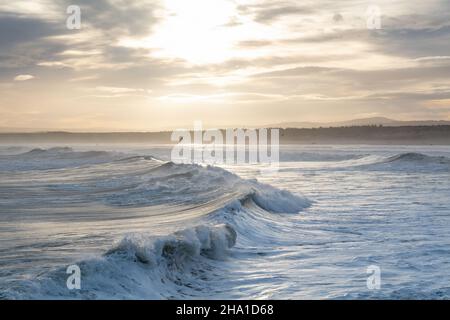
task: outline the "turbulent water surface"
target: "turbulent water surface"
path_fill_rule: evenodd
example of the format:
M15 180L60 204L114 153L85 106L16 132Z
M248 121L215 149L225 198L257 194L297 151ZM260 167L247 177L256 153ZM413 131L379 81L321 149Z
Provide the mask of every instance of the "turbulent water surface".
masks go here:
M116 146L76 146L68 147L42 146L0 146L0 298L15 299L110 299L180 299L200 298L251 299L394 298L450 298L450 148L433 146L282 146L279 171L267 170L258 165L208 166L169 162L170 147ZM68 290L66 268L76 263L81 269L81 290ZM381 289L369 290L366 283L368 266L378 266L381 271Z

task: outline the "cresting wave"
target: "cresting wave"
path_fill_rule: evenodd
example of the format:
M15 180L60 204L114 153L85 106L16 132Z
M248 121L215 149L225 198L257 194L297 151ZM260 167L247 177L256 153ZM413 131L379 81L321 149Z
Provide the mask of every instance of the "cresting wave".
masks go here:
M159 160L155 157L139 155L128 155L120 152L100 151L96 150L84 151L77 151L69 147L55 147L47 149L37 148L21 153L15 153L23 148L15 147L10 147L12 153L0 155L0 169L50 169L79 166L88 164L105 163L112 161L129 161L142 159L147 160ZM372 165L388 163L446 164L450 166L450 158L443 156L431 156L420 153L412 152L408 152L385 156L369 154L333 154L329 152L301 152L293 153L290 151L280 153L280 162L287 162L297 161L308 162L314 161L323 162L329 162L338 166L342 165L347 166ZM7 168L7 162L12 163Z
M70 291L66 286L66 269L61 267L29 279L18 281L0 295L14 299L34 298L49 299L57 298L112 299L118 298L153 299L187 298L199 296L207 297L208 278L213 277L217 265L233 257L231 249L242 235L244 243L270 241L273 230L271 223L279 213L297 213L311 204L306 198L253 180L246 180L221 168L191 164L178 164L158 160L152 157L135 156L116 159L114 154L111 161L74 167L70 164L63 170L33 171L33 182L29 187L30 198L38 199L47 205L57 197L58 204L62 197L67 197L66 206L83 201L101 203L114 208L126 208L132 215L137 208L148 208L149 221L162 225L168 220L175 221L174 232L154 235L152 230L135 232L125 235L103 255L74 262L80 267L82 274L82 289ZM9 178L13 183L22 179L22 173L15 173ZM44 188L50 188L48 193L41 195L33 194L33 185L39 193ZM48 157L48 152L34 150L31 154ZM67 155L71 150L61 149L50 152Z
M443 170L450 170L450 158L443 156L430 156L419 153L409 152L407 153L402 153L394 155L376 155L372 154L368 155L361 155L352 159L332 162L326 167L337 168L356 168L380 170L398 170L409 169L420 170L421 168Z
M168 264L177 267L182 267L185 260L202 255L214 259L222 259L226 256L228 249L235 245L237 236L236 232L229 224L219 224L221 225L208 226L202 225L191 228L178 231L169 236L152 239L131 236L123 238L116 247L108 251L106 255L124 254L131 257L142 263L149 264L155 266L159 263L161 258L166 259Z
M410 171L412 170L416 172L421 170L446 171L450 171L450 158L442 156L431 156L419 153L411 152L406 153L402 153L392 156L373 158L373 163L362 163L361 166L366 169L383 170L403 170Z
M309 156L303 160L300 159L301 153L296 159L301 162L289 161L280 163L280 172L312 172L319 171L323 172L336 171L357 171L392 172L396 171L401 172L450 172L450 158L445 156L433 156L412 152L407 153L391 154L372 153L374 154L356 154L349 156L341 155L341 160L331 160L327 154L321 159L320 154L316 154L318 161L312 162L309 160Z
M377 156L369 155L356 160L355 164L367 165L388 164L420 164L424 165L429 164L443 164L450 165L450 159L446 157L442 156L429 156L424 154L418 153L411 152L407 153L402 153L391 156Z
M218 277L214 273L214 269L232 256L231 248L236 244L237 238L245 233L245 239L253 241L270 241L270 227L264 222L253 225L253 223L241 223L249 217L234 218L238 215L250 213L243 208L248 201L254 205L251 194L247 198L232 203L221 209L211 213L211 220L205 218L205 224L182 229L166 236L152 236L145 233L132 234L124 237L103 255L96 258L75 262L82 271L82 289L70 291L66 288L67 275L64 267L27 281L21 281L8 291L2 294L4 298L13 299L137 299L173 299L207 297L208 283L211 277ZM303 202L296 209L300 210L308 204ZM217 219L230 222L214 224Z
M0 155L0 170L18 171L29 170L46 170L73 167L85 165L105 163L110 161L119 159L124 157L124 155L118 152L96 151L76 151L69 147L54 147L47 149L35 148L31 150L17 154L14 151L10 154L6 154Z
M197 286L197 292L201 289L200 281L207 281L207 272L214 268L214 263L227 259L231 247L235 245L237 236L236 232L230 225L224 224L216 225L201 225L181 230L170 235L159 237L154 237L143 234L135 234L125 237L103 255L99 257L76 262L81 271L82 278L81 290L68 290L66 286L66 280L68 276L64 267L39 276L33 279L18 282L15 286L0 296L9 299L157 299L185 298L193 296L193 287Z
M411 153L404 153L390 157L388 158L386 162L412 162L429 163L450 164L450 159L446 157L442 156L430 156L419 153L415 153L409 152Z

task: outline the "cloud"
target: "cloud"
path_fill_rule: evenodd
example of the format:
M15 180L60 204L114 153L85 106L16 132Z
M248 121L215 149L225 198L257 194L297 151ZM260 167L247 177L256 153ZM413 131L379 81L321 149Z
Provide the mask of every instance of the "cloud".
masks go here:
M29 18L21 16L5 15L0 13L0 46L3 48L14 46L21 43L32 41L36 41L50 35L54 35L59 33L57 27L53 24L44 20L33 18Z
M277 2L266 2L258 4L244 5L237 6L241 14L250 15L254 16L254 20L261 23L270 23L276 20L286 16L299 15L306 15L314 13L316 11L312 7L300 6L291 1L290 2L285 1Z
M119 87L109 86L98 86L91 88L86 88L83 90L88 91L93 93L91 94L85 95L77 97L78 99L95 98L113 98L136 97L148 97L152 91L148 89L138 88Z
M438 100L433 100L429 101L426 103L426 107L430 109L438 109L449 110L450 112L450 99L442 99Z
M34 76L30 75L17 75L14 79L14 81L25 81L30 80L35 78Z
M238 43L238 47L245 48L252 48L265 47L271 45L275 44L274 43L273 41L265 40L246 40Z
M338 23L344 20L344 19L342 15L343 14L337 13L335 13L333 16L333 21L336 23Z
M120 36L124 35L143 36L148 34L152 28L159 20L154 13L156 9L160 8L160 1L156 0L127 1L121 0L98 0L94 1L88 0L78 0L77 3L81 8L83 16L83 21L93 28L103 31L106 36L116 39ZM67 6L71 2L70 0L66 2Z
M450 25L437 28L422 28L418 29L414 28L403 28L386 30L376 37L370 38L371 41L378 51L384 52L386 54L398 55L413 58L418 58L426 56L447 56L450 51Z
M240 103L248 104L249 103L262 103L272 101L272 102L276 101L280 102L287 99L285 96L278 94L272 94L253 92L228 92L224 93L203 94L195 95L187 93L176 93L164 96L161 96L156 99L163 101L166 101L183 104L184 103L201 103L214 104L218 103L225 104L231 104L235 103L236 98Z
M102 86L99 86L95 87L95 90L105 92L116 93L121 94L130 93L141 92L145 92L146 90L138 88L130 88L116 87Z
M30 67L38 64L45 67L64 67L78 69L86 67L92 68L96 65L100 68L112 66L109 60L115 57L117 49L114 48L120 37L131 35L135 37L148 35L158 20L154 13L159 4L158 0L145 0L130 2L119 0L99 0L95 1L81 0L77 1L82 13L82 28L78 30L67 30L65 22L67 17L66 8L74 1L62 0L57 2L45 0L37 0L32 4L27 0L18 0L10 4L0 4L0 45L2 49L0 53L0 73L2 68ZM128 51L130 55L121 59L130 61L132 51ZM86 56L91 52L97 52L98 56ZM73 54L77 52L81 54Z
M172 118L179 116L179 107L187 102L194 106L199 103L204 109L197 109L197 115L217 117L220 108L208 108L209 104L225 104L223 119L240 116L245 121L254 115L262 118L299 117L306 114L318 118L327 116L345 118L360 113L392 114L417 116L428 115L446 108L450 83L450 26L448 0L395 2L378 0L383 13L381 30L367 30L365 13L367 4L357 0L339 2L324 0L301 2L290 0L244 0L227 2L230 8L219 22L209 12L202 12L201 16L211 20L213 30L200 29L225 45L226 50L216 47L194 32L175 30L163 35L161 44L152 42L153 37L170 20L175 29L184 23L176 23L177 12L168 13L162 0L77 0L82 12L82 30L67 30L65 24L67 6L74 1L34 0L32 6L28 0L0 3L0 80L2 93L8 89L8 95L0 95L0 109L6 109L16 101L26 111L36 92L42 93L41 87L53 88L46 94L48 105L69 106L72 98L83 96L83 108L85 116L94 110L108 114L116 111L115 120L132 111L152 110L153 114L167 113ZM17 76L39 75L39 81L30 81L26 97L11 80ZM186 56L217 54L220 58L198 64ZM177 54L169 55L163 45L174 46ZM126 46L124 39L128 39L138 46ZM67 106L64 117L73 118ZM193 111L186 106L184 116ZM197 23L188 19L188 26ZM444 113L435 113L436 118Z

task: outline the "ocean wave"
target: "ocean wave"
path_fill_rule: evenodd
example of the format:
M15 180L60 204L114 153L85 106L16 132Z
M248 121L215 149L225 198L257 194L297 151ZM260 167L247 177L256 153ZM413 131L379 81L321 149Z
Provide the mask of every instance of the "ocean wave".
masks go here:
M385 156L381 155L369 155L349 160L339 161L325 167L327 168L334 169L341 168L345 170L352 169L377 170L413 170L418 171L425 170L430 171L437 170L437 171L450 169L450 158L442 156L431 156L419 153L409 152L411 153L402 153L394 155Z
M45 170L69 168L93 164L105 163L119 159L124 157L124 155L118 152L111 152L94 150L84 151L77 151L69 147L55 147L47 149L35 148L31 150L17 154L0 155L0 171Z
M78 151L65 147L48 149L35 149L13 157L0 157L0 169L3 160L11 173L4 176L4 181L18 181L13 185L19 185L24 180L32 180L33 184L27 185L31 200L41 199L50 205L54 202L61 203L66 195L71 201L66 203L96 202L118 207L139 207L169 204L173 205L186 204L200 204L216 201L215 209L239 198L243 198L251 194L256 202L270 212L293 213L298 212L310 203L305 198L262 184L255 180L246 180L224 169L215 166L194 164L179 164L169 161L163 161L151 156L134 156L102 151ZM60 192L59 198L53 197Z
M66 283L67 275L65 267L39 276L34 279L19 281L6 291L2 293L2 298L13 299L162 299L178 298L183 290L191 291L198 283L198 289L201 289L199 273L206 272L205 268L212 268L210 264L227 258L230 248L235 245L237 235L233 228L226 224L218 225L201 225L181 230L167 236L155 237L142 234L135 234L127 236L120 241L101 257L83 260L76 263L81 271L81 290L68 290Z
M271 245L283 230L276 227L277 214L272 216L266 209L273 211L289 211L297 212L310 203L304 199L282 191L266 199L266 193L250 193L246 197L234 200L203 217L203 223L179 230L167 235L151 235L151 233L132 233L123 237L101 256L74 262L81 269L81 290L68 290L66 286L67 275L65 267L45 273L29 279L15 282L0 294L5 299L175 299L200 297L204 298L208 296L208 283L217 276L214 271L223 262L233 257L232 249L241 236L243 243L255 243ZM264 186L265 191L272 190L270 186Z
M87 158L91 158L103 156L113 155L115 154L110 152L104 151L94 151L96 150L88 151L76 151L70 147L54 147L47 149L35 148L29 151L16 155L14 156L17 158L27 158L31 157L37 159L40 157L46 157L56 158L54 157L70 159Z
M298 152L298 150L291 150L281 150L279 157L280 162L334 162L350 160L357 160L365 157L368 154L358 154L343 152L339 153L327 152Z
M75 168L70 171L58 172L53 172L53 178L62 173L68 182L50 184L52 189L56 191L73 191L72 197L80 195L79 201L85 200L100 202L110 206L123 207L140 207L169 204L174 205L200 205L214 203L213 207L201 207L206 213L226 205L234 200L252 196L255 202L268 211L278 213L296 213L311 204L309 200L301 196L263 184L255 180L246 180L224 169L208 165L206 166L195 164L179 164L159 160L149 156L137 156L116 160L107 164L100 164L79 168ZM43 183L49 184L48 176ZM72 171L74 178L69 177Z
M359 167L369 170L386 170L422 172L422 171L431 172L435 172L450 171L450 158L442 156L431 156L420 153L409 152L411 153L401 153L396 155L384 157L373 162L362 165Z
M252 194L252 198L257 205L267 211L275 213L297 213L303 209L311 205L311 201L303 197L294 194L288 191L275 188L269 185L265 185L258 183L254 183L256 192Z
M235 245L237 236L236 232L229 224L220 224L211 226L201 225L190 228L177 231L171 235L157 238L147 238L140 235L132 235L124 238L112 249L107 252L105 256L125 255L137 261L155 266L161 263L162 258L167 265L182 269L185 262L200 255L213 259L221 260L225 258L230 248Z
M418 153L402 153L397 155L389 157L385 162L413 162L417 163L434 164L446 164L450 165L450 159L446 157L442 156L429 156L424 154Z
M44 299L74 298L91 299L145 299L164 299L207 296L207 277L214 277L214 271L218 265L232 256L232 249L239 237L245 241L272 242L283 229L276 229L274 222L284 219L282 213L296 214L312 203L305 197L261 183L256 180L247 180L221 168L194 164L178 164L159 160L149 156L121 158L104 164L92 164L88 166L31 173L14 173L8 176L8 182L15 186L25 179L27 183L27 194L22 196L21 203L32 203L36 207L63 203L66 207L74 203L100 203L108 207L136 214L135 207L146 208L139 211L151 220L153 226L170 221L184 221L169 227L177 231L166 233L165 229L155 234L151 226L149 230L136 232L123 237L102 255L89 259L82 259L75 263L80 267L82 274L82 289L70 291L66 286L67 273L61 268L14 283L1 293L2 297L13 299L39 298ZM57 150L58 153L73 152L69 150Z
M174 299L207 297L210 289L208 284L217 277L215 271L221 264L229 259L234 259L232 249L236 244L238 239L242 236L242 242L248 245L253 243L272 245L283 230L276 226L277 215L270 214L263 206L267 206L273 212L282 208L281 204L287 199L291 201L297 199L295 210L305 207L309 203L286 192L281 192L279 200L274 196L270 199L265 199L263 194L252 193L241 199L237 199L203 217L201 224L179 230L167 235L151 235L151 233L132 233L123 237L101 256L74 262L80 268L82 277L81 290L68 290L66 286L67 275L65 267L42 274L28 280L17 281L0 294L5 299ZM265 203L262 207L257 203L256 199ZM269 204L271 199L279 205ZM292 202L287 208L294 210Z

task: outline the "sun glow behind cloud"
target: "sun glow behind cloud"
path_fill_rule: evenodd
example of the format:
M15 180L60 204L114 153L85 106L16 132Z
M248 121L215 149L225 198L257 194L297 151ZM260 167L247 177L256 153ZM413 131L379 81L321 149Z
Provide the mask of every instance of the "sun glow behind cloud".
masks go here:
M232 46L230 34L224 26L233 14L233 7L230 2L222 0L211 1L209 0L196 0L192 1L178 0L166 0L167 18L158 29L154 36L149 39L149 45L160 50L161 56L169 56L178 57L194 63L206 63L217 62L225 60Z
M279 33L277 29L258 24L248 17L239 16L234 2L227 0L193 0L189 1L183 0L165 0L163 8L159 13L162 22L156 26L151 35L142 39L130 38L124 38L120 40L119 44L126 47L150 49L153 57L181 59L189 63L201 65L215 63L219 63L231 58L248 58L267 54L266 50L249 50L245 51L236 48L236 44L247 39L264 35L264 39L274 38Z

